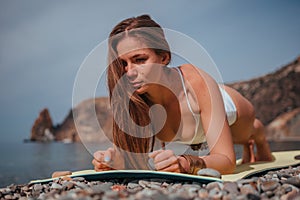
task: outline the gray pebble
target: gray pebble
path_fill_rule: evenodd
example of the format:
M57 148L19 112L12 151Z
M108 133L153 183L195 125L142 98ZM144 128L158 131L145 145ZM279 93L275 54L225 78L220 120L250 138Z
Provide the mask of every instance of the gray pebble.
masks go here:
M183 200L192 199L190 197L184 194L174 193L172 193L168 195L168 199L173 200Z
M300 198L300 192L296 190L293 190L288 193L282 196L281 195L281 200L299 200Z
M300 178L297 176L289 178L286 180L286 183L293 185L299 188L300 188Z
M215 188L213 190L212 188L209 192L208 197L211 199L221 199L222 197L222 193L219 189Z
M188 193L197 193L199 189L200 188L194 187L190 187L188 188L187 189Z
M272 173L272 178L275 179L273 178L278 178L278 174L274 173L273 175Z
M111 189L111 185L109 184L99 184L101 185L96 185L91 187L91 190L94 192L92 193L99 194L104 193L106 191Z
M6 199L13 199L13 196L10 194L8 194L3 197Z
M162 189L161 186L155 184L152 184L148 185L149 188L157 190L161 190Z
M290 190L291 192L294 186L289 184L284 183L281 187L284 191L286 193L290 192Z
M150 184L150 182L148 181L143 180L139 180L138 184L142 187L145 188L147 188Z
M236 182L226 182L222 185L224 185L223 189L226 191L230 192L228 193L236 194L240 191L238 191L238 186Z
M62 186L66 188L68 190L72 189L73 188L75 184L72 182L65 182L65 184L64 182Z
M69 191L65 196L66 199L74 199L78 198L76 192L72 191Z
M80 188L83 189L87 188L88 187L85 183L81 182L76 182L76 184L75 185Z
M62 185L61 185L57 183L52 183L51 187L49 188L54 189L61 190L62 189Z
M45 193L41 193L38 198L40 200L46 199L46 194Z
M274 195L273 191L266 191L265 193L269 199L270 198L273 196L274 196Z
M208 191L205 189L203 188L198 191L198 196L202 199L204 199L208 197Z
M127 188L132 189L136 188L140 188L141 186L139 184L130 182L127 184Z
M29 189L30 188L26 185L27 186L24 186L20 189L23 191L28 191Z
M229 194L231 193L224 195L222 198L222 200L230 200L237 199L237 198L236 194Z
M43 186L40 184L36 184L33 186L33 190L38 191L43 189Z
M155 200L163 200L168 199L168 196L162 193L158 193L160 192L153 194L151 198Z
M279 178L286 178L287 179L293 177L291 175L283 173L280 173L278 174Z
M265 181L261 183L261 189L264 191L272 191L278 187L279 185L279 183L278 182L274 180L269 180L271 181Z
M240 192L245 195L249 194L250 193L254 194L258 194L258 191L254 189L252 185L248 184L243 185L240 189Z
M212 183L208 183L206 187L207 190L215 189L222 190L223 188L223 183L217 182L210 182Z
M218 178L221 178L221 173L219 171L209 168L203 168L205 169L200 169L197 173L197 175L206 176Z
M117 198L118 196L118 192L117 191L107 190L109 191L105 191L104 196L111 198Z
M183 184L182 187L185 188L192 188L199 189L202 187L200 185L196 184Z
M260 200L261 199L259 195L251 193L248 193L246 196L248 200Z
M240 194L236 196L235 200L243 200L247 199L247 195L243 194Z
M85 178L83 177L75 177L74 176L73 181L81 181L79 182L85 181Z
M136 195L137 198L147 197L151 197L153 195L157 193L157 191L151 190L147 188L146 188L143 190L138 192Z

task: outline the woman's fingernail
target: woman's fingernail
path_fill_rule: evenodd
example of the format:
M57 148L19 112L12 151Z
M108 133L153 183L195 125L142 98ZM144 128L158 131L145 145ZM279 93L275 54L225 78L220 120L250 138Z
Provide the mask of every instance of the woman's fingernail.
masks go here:
M105 162L109 162L110 161L110 157L109 156L105 156L104 160Z

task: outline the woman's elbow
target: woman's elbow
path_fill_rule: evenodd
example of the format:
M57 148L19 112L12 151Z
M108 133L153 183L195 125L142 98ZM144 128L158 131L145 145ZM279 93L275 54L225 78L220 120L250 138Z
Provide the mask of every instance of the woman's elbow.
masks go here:
M236 163L234 159L233 161L231 161L228 163L227 163L226 167L223 168L221 174L225 174L223 175L227 174L231 174L234 173L236 167Z

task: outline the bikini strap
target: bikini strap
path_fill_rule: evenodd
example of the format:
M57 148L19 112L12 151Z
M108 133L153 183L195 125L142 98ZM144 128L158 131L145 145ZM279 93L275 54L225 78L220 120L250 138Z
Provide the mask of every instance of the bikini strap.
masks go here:
M174 68L177 70L180 76L182 85L186 99L188 107L190 111L194 116L195 114L192 109L191 106L190 101L189 101L185 85L183 76L181 70L180 71L179 67Z

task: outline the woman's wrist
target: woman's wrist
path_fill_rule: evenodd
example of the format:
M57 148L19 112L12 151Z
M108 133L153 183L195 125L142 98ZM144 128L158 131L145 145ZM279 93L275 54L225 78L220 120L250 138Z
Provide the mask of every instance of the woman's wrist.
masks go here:
M188 161L185 157L181 156L178 156L178 159L180 171L182 173L188 173L190 168L189 166L189 162Z
M179 161L182 169L184 173L192 174L196 175L199 170L207 167L203 159L197 156L189 155L181 155Z

